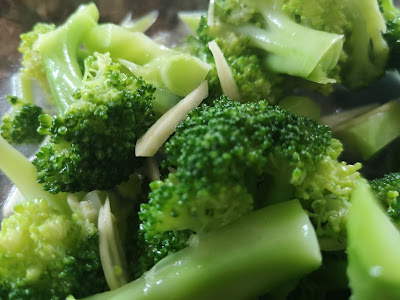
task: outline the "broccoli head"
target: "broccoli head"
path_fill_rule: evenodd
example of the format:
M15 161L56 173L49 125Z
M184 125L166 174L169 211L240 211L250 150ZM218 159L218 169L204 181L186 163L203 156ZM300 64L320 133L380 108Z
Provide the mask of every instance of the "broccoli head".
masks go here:
M341 151L341 144L331 137L331 133L326 126L320 125L310 119L290 114L277 106L270 106L266 101L252 102L243 104L224 98L215 101L211 107L205 105L192 111L187 118L177 127L175 135L166 143L164 168L171 171L164 180L151 183L152 190L149 195L149 202L141 205L139 215L141 222L140 229L143 233L146 242L154 243L153 238L162 239L164 233L188 230L197 233L211 231L233 222L251 211L272 203L298 198L309 212L320 237L345 240L345 221L351 189L360 175L357 171L362 165L358 164L353 166L336 160Z
M38 117L43 113L42 108L36 105L31 103L25 99L14 96L8 96L8 100L11 104L13 109L12 113L8 113L3 116L3 123L1 126L1 135L9 142L14 144L29 143L39 143L44 137L37 132L39 125Z
M69 215L58 212L48 206L46 201L42 199L37 199L18 204L13 215L3 221L0 233L0 295L4 295L6 299L63 299L69 295L77 297L82 297L103 291L106 285L101 265L98 244L98 234L95 226L77 214Z
M54 117L47 115L41 115L39 133L50 135L50 141L41 147L37 153L34 163L38 171L38 180L46 190L56 193L62 191L71 192L111 188L128 178L142 162L134 154L136 140L155 122L152 106L154 87L146 83L140 78L133 78L122 72L120 64L113 62L108 54L94 54L85 60L85 73L82 75L77 54L85 32L94 26L99 14L93 3L81 7L68 19L66 23L50 33L41 36L34 48L42 55L51 88L59 113Z

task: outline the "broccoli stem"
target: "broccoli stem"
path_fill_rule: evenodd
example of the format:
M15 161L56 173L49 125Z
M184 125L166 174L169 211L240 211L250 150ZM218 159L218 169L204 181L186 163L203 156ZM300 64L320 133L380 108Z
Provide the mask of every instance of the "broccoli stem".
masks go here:
M392 20L398 17L399 13L400 13L399 9L395 6L392 0L379 0L378 2L380 5L382 9L382 14L385 20Z
M249 36L253 45L270 53L266 57L266 65L273 71L279 73L283 73L304 78L308 80L320 83L336 82L328 78L328 74L337 64L343 45L343 36L316 30L298 24L292 20L281 11L282 1L247 0L248 5L258 10L264 17L266 24L266 28L264 29L251 25L238 26L235 30L240 33Z
M14 84L15 86L15 96L24 100L24 103L28 103L32 104L34 103L34 99L32 89L32 85L31 76L24 72L20 72L16 75Z
M332 129L335 136L342 141L349 150L361 156L365 160L369 159L400 136L400 124L399 120L400 110L400 102L396 100L387 103L362 115L342 123L338 126Z
M293 200L261 209L250 214L230 225L197 238L195 237L187 248L168 256L162 260L140 278L116 290L88 297L87 300L162 299L167 295L172 299L249 299L269 291L273 288L286 282L297 279L318 268L321 263L321 255L315 233L309 219L297 200Z
M43 199L53 208L62 212L71 211L66 200L66 194L62 193L55 195L48 192L44 191L42 185L38 183L36 179L37 171L33 164L21 153L10 145L4 138L0 136L0 151L1 155L0 160L0 170L4 172L7 176L16 186L23 195L25 200Z
M94 27L90 30L85 37L84 42L86 48L92 51L97 51L103 53L109 52L112 59L115 60L122 59L121 63L131 71L136 77L143 77L145 81L150 83L159 89L163 90L167 90L179 96L186 96L196 88L204 81L211 67L197 58L189 55L177 52L155 42L141 32L132 32L116 25L110 24L105 24Z
M397 251L400 247L400 235L399 231L379 205L367 183L360 183L359 187L353 192L351 200L352 205L349 211L347 228L348 232L348 267L347 271L350 282L352 293L351 299L357 300L358 299L366 300L373 299L400 299L400 258Z
M95 26L99 17L99 12L93 3L88 5L83 5L67 20L65 24L61 26L57 29L41 36L36 43L35 50L39 52L43 58L49 84L57 107L60 113L64 113L74 100L73 95L76 90L80 87L83 77L79 64L79 49L81 45L83 36L91 27Z

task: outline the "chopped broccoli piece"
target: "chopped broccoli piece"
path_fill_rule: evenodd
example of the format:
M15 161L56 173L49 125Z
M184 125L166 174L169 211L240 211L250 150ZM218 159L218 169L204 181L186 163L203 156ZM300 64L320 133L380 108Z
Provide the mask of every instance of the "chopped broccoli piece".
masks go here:
M87 300L111 299L115 300L131 298L138 299L162 299L166 295L174 299L245 299L255 297L262 294L287 281L295 280L317 268L321 262L321 256L316 236L308 217L301 207L298 201L294 200L268 207L252 213L233 224L193 239L188 247L161 260L150 270L137 280L130 283L119 289L85 298Z
M89 50L104 53L108 52L113 60L119 60L126 67L137 77L143 77L145 81L151 83L157 88L158 92L154 101L155 110L163 113L176 102L168 104L169 93L179 96L185 96L199 86L201 82L205 79L211 67L193 56L175 51L157 43L145 35L139 32L132 32L119 26L111 24L101 24L88 31L84 39L84 44ZM162 107L167 104L166 108Z
M3 123L1 126L1 134L8 142L13 144L32 143L32 144L39 143L43 140L43 136L38 133L37 130L39 126L39 122L38 118L43 112L42 108L35 104L32 93L31 78L26 72L20 72L16 77L16 85L17 87L16 96L8 96L8 100L12 106L12 113L6 113L3 117Z
M347 272L349 279L349 283L352 293L351 298L367 300L378 299L398 299L400 296L400 262L397 249L398 250L400 246L400 234L398 228L391 222L389 217L385 213L366 182L361 182L357 189L354 190L352 197L352 205L349 211L348 218L348 245L347 249L348 257L348 267Z
M113 62L108 54L95 53L85 60L85 73L82 75L78 61L77 53L86 31L95 26L99 14L93 3L80 8L68 19L66 23L50 33L41 36L34 48L42 55L52 91L59 113L53 118L47 115L41 115L39 133L51 135L50 141L43 145L36 155L34 163L38 171L38 182L43 183L44 188L53 193L64 192L89 191L95 189L109 189L127 179L142 164L142 160L136 157L134 153L136 140L155 122L152 106L154 87L144 82L141 78L135 79L122 72L120 64Z
M197 30L196 36L190 36L184 44L179 47L181 51L190 53L209 63L212 67L207 77L209 84L209 103L223 94L221 88L213 56L208 47L208 43L215 39L230 67L237 86L238 86L241 102L253 101L253 99L265 99L274 104L282 95L285 89L290 90L291 80L288 80L288 76L272 72L267 69L263 61L265 55L261 52L251 48L249 38L245 36L240 36L232 32L227 31L217 27L213 27L209 26L207 17L202 17Z
M340 0L309 1L301 0L285 0L284 9L290 14L291 18L295 20L300 24L319 30L323 30L329 32L344 35L343 51L340 56L339 64L334 68L335 78L339 81L351 88L355 89L367 86L383 75L387 67L387 62L389 50L387 43L381 33L386 31L385 22L379 8L377 0L370 0L362 2L355 0L346 1Z
M36 182L36 169L29 160L0 137L0 168L13 182L24 196L25 201L16 205L14 209L15 213L2 221L0 235L0 296L6 299L31 299L35 300L48 299L62 299L71 294L77 297L82 297L103 291L106 285L100 262L97 230L94 224L85 219L78 213L73 214L67 200L67 195L63 193L55 195L43 190L42 186Z
M347 149L360 156L366 161L378 153L396 139L400 136L400 121L399 117L400 111L400 102L396 100L384 104L363 114L356 116L332 128L334 135L341 140Z
M106 285L100 261L98 243L98 235L96 227L91 223L77 215L63 214L50 208L45 200L40 199L26 201L16 206L14 214L3 221L0 233L0 295L5 295L5 299L30 299L34 300L47 299L63 299L69 295L77 297L82 297L103 291Z
M391 173L383 176L383 177L375 179L370 182L371 187L374 193L377 198L386 209L388 214L394 222L400 222L400 203L399 199L400 187L400 173Z
M141 205L139 215L142 222L140 230L144 235L145 242L152 244L163 239L164 232L188 230L198 233L211 231L235 221L252 210L273 203L298 198L310 213L319 237L337 241L343 249L345 242L345 221L352 189L359 178L360 164L350 165L336 160L342 150L340 142L331 138L331 134L327 127L303 117L291 115L277 106L269 106L266 101L254 102L243 104L223 98L214 102L213 107L203 106L194 110L177 128L175 135L166 143L164 167L172 171L165 180L151 183L152 190L149 196L149 202Z
M296 115L307 117L317 122L319 122L321 114L321 110L318 104L314 101L308 97L302 96L288 96L279 101L279 106L280 106L289 112Z
M319 269L300 279L295 289L291 291L286 299L291 300L312 300L335 299L348 299L350 295L350 291L348 287L348 280L346 275L347 263L347 256L344 250L340 251L332 251L322 252L322 265ZM280 288L277 293L281 292Z

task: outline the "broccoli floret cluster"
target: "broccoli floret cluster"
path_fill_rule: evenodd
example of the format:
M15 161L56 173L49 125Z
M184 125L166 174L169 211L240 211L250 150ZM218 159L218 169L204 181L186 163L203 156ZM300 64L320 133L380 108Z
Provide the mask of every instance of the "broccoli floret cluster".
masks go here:
M4 299L63 299L69 295L77 297L82 297L103 291L106 284L100 260L98 242L98 235L96 227L78 214L69 215L58 212L48 206L46 200L37 199L19 204L15 207L15 214L3 221L0 233L0 258L1 262L0 269L0 295L4 295Z
M8 100L11 104L13 109L12 113L5 114L3 117L3 122L1 126L1 134L7 141L14 144L29 143L39 143L44 137L37 132L39 125L38 117L43 113L42 108L36 105L31 103L25 99L14 96L9 96Z
M252 102L242 104L223 97L213 103L212 108L205 105L191 112L186 120L177 127L175 135L166 143L164 167L172 172L164 180L151 183L152 190L149 195L149 202L141 205L139 216L141 221L140 230L144 235L145 242L156 245L166 232L189 230L196 233L211 231L231 223L253 210L269 204L296 198L300 199L314 221L319 235L345 241L345 220L351 191L360 175L358 171L360 164L350 165L336 160L342 149L340 142L332 138L329 129L307 118L292 115L277 106L270 106L266 101Z
M135 157L134 152L136 141L154 121L154 114L151 103L154 91L154 87L146 83L141 79L135 79L126 75L120 71L120 64L114 63L107 54L96 54L85 60L85 74L80 88L75 91L71 105L66 109L66 113L52 117L43 114L40 118L40 132L50 135L51 139L36 154L34 164L38 170L38 181L44 184L44 188L55 193L62 191L74 192L76 191L111 188L122 181L127 179L141 164L141 159Z

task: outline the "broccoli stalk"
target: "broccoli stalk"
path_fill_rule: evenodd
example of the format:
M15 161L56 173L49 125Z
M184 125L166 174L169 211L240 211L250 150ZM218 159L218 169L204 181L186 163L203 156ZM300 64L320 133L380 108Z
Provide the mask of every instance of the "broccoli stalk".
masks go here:
M34 50L40 53L43 60L47 76L54 100L60 113L63 113L74 101L73 94L81 85L82 79L82 75L78 60L78 51L81 45L85 32L95 25L99 17L97 7L93 4L82 6L72 15L71 15L65 24L57 29L44 34L39 37L34 46Z
M42 108L34 104L34 101L32 93L31 78L26 72L20 72L16 77L15 81L16 83L16 96L8 96L8 100L12 106L12 112L4 115L3 119L3 123L1 126L1 135L9 142L14 144L29 143L39 143L44 137L37 132L39 125L38 117L43 112Z
M275 72L296 76L320 83L336 82L329 78L329 73L337 64L343 45L343 36L322 31L318 31L299 24L294 21L282 11L283 0L270 1L252 0L240 1L232 0L230 1L216 1L217 8L216 13L217 18L221 16L220 21L226 22L231 24L228 29L250 38L250 45L268 52L265 62L269 69ZM263 27L260 27L250 21L256 14L262 16ZM233 20L228 18L234 14Z
M317 240L312 226L306 214L302 209L298 201L294 200L265 208L257 211L224 228L196 238L191 241L190 246L163 259L139 279L128 284L119 289L85 298L87 300L113 299L114 300L131 298L138 299L161 299L166 295L174 299L241 299L259 296L277 286L288 281L297 279L317 268L321 262L321 256Z
M352 195L352 205L349 211L347 228L348 232L348 267L347 272L349 279L352 292L352 299L361 299L365 300L374 299L398 299L400 296L400 262L397 249L398 250L400 246L400 234L398 230L381 208L373 194L367 183L362 182Z
M11 146L4 138L0 136L0 151L2 154L0 158L0 168L10 179L16 186L22 194L25 200L45 199L51 207L59 211L64 212L70 211L67 201L67 194L61 193L55 195L43 190L43 186L36 181L37 171L33 164L22 154Z
M52 93L59 112L58 116L41 115L39 133L50 135L50 141L41 147L37 153L34 163L38 171L38 181L44 184L44 188L52 193L65 192L88 191L96 189L109 189L126 180L143 162L134 155L136 140L154 123L154 113L152 107L154 87L146 83L140 78L136 79L123 73L120 65L112 61L108 53L104 54L95 53L85 59L83 75L79 63L80 49L86 32L95 26L98 18L98 12L94 3L80 7L65 23L55 30L40 36L34 47L43 59Z
M199 59L190 55L180 53L157 43L142 33L138 32L132 32L119 26L111 24L102 24L91 29L86 35L84 41L85 47L92 51L97 51L103 53L109 52L112 59L116 60L120 59L122 64L128 68L135 76L144 78L144 80L154 85L158 89L158 94L154 102L155 109L159 110L163 113L176 103L172 102L167 108L162 108L171 96L168 93L172 93L178 96L186 96L201 84L206 77L211 67Z

